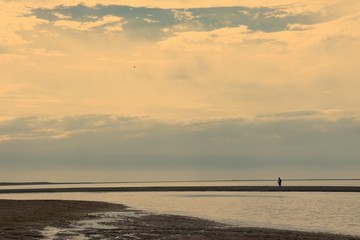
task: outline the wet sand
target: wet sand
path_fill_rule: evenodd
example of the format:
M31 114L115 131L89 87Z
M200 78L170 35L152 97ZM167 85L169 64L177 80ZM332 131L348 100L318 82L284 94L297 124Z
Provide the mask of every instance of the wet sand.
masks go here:
M281 187L273 186L162 186L160 187L97 187L55 188L42 188L20 189L0 189L0 193L35 193L78 192L166 192L173 191L171 192L181 191L185 192L200 191L231 191L244 192L242 191L251 192L276 192L280 191L285 192L360 192L360 186L285 186Z
M269 229L233 227L218 223L201 219L181 216L148 214L133 210L129 210L125 206L121 205L99 202L75 201L49 200L0 200L0 239L44 239L46 235L50 239L95 239L138 239L143 240L162 239L217 240L251 240L258 240L262 239L273 240L277 239L296 240L323 240L327 239L348 240L360 240L360 237L356 237L321 233L315 233Z

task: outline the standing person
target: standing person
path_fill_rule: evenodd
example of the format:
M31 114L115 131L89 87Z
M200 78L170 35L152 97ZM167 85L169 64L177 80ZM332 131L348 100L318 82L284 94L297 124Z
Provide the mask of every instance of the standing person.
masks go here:
M282 180L279 176L278 179L278 183L279 187L281 187L282 181Z

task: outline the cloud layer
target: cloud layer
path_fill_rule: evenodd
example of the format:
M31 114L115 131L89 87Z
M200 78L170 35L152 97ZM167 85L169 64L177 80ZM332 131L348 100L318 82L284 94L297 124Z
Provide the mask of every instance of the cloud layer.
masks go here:
M359 74L358 59L360 55L359 25L358 3L351 1L287 1L279 5L274 1L261 1L261 5L252 1L244 1L240 4L231 1L222 3L215 2L193 3L188 6L177 3L167 6L155 1L147 4L142 1L119 5L112 1L99 3L88 1L84 4L74 2L70 4L63 1L41 2L1 1L1 13L4 17L0 33L0 67L2 74L0 96L2 100L0 114L13 116L31 114L63 114L112 113L142 115L180 119L247 116L305 109L337 110L345 112L357 111L360 101L357 92L359 86L356 78Z
M80 169L79 179L100 171L98 178L117 178L116 172L121 172L126 179L135 176L147 178L166 177L185 178L187 171L197 178L221 176L270 176L278 170L289 174L334 176L345 177L358 167L358 122L360 102L359 64L360 54L360 2L351 0L288 0L279 2L274 0L255 1L251 0L200 1L126 0L120 4L114 0L66 1L62 0L46 1L0 0L0 111L0 157L2 174L10 179L30 178L37 174L44 178L64 178L67 174L75 179ZM57 177L55 169L63 173Z
M39 171L43 172L42 177L56 168L57 174L49 176L52 180L63 180L66 175L72 180L90 180L88 173L98 171L97 180L146 180L150 175L153 180L163 179L208 178L271 178L278 174L288 177L354 177L355 171L359 166L360 155L358 148L360 125L359 119L348 118L335 121L329 121L319 117L318 113L299 112L268 117L263 116L251 121L243 119L223 119L198 122L172 123L144 118L137 118L112 115L95 115L73 116L62 118L44 118L32 117L7 120L0 123L2 177L15 179L30 179L34 172ZM77 170L76 174L69 172ZM13 170L9 176L9 169Z

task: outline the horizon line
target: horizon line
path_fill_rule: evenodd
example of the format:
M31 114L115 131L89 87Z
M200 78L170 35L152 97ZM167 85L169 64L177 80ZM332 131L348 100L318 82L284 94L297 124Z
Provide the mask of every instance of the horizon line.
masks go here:
M13 185L55 185L70 184L68 185L75 184L104 184L127 183L174 183L179 182L177 183L186 182L258 182L273 181L277 181L277 177L273 179L219 179L213 180L215 179L205 180L160 180L138 181L82 181L60 182L37 181L11 182L0 182L0 186ZM292 178L283 178L282 181L360 181L360 178Z

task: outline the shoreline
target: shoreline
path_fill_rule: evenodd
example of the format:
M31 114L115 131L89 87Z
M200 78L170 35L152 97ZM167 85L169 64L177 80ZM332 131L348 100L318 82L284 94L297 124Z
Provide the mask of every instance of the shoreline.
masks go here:
M276 182L276 179L213 179L209 180L203 179L197 180L160 180L138 181L85 181L55 182L42 181L34 182L0 182L0 186L9 186L32 185L69 185L90 184L122 184L143 183L141 184L148 183L188 183L215 182ZM287 182L312 181L343 181L341 182L348 181L360 181L360 179L356 178L292 178L285 178L282 180Z
M19 193L51 193L74 192L180 192L204 192L208 191L247 192L360 192L360 186L285 186L281 187L273 186L159 186L154 187L87 187L65 188L42 188L20 189L0 189L0 194Z
M351 236L334 234L260 228L235 227L203 219L183 216L154 214L142 212L137 210L130 210L124 205L101 202L58 200L0 200L0 239L42 239L46 237L53 239L70 239L74 237L81 236L91 239L151 239L167 239L212 240L218 239L229 240L258 240L262 239L273 240L277 239L298 240L323 240L327 239L350 240L360 240L360 236Z

